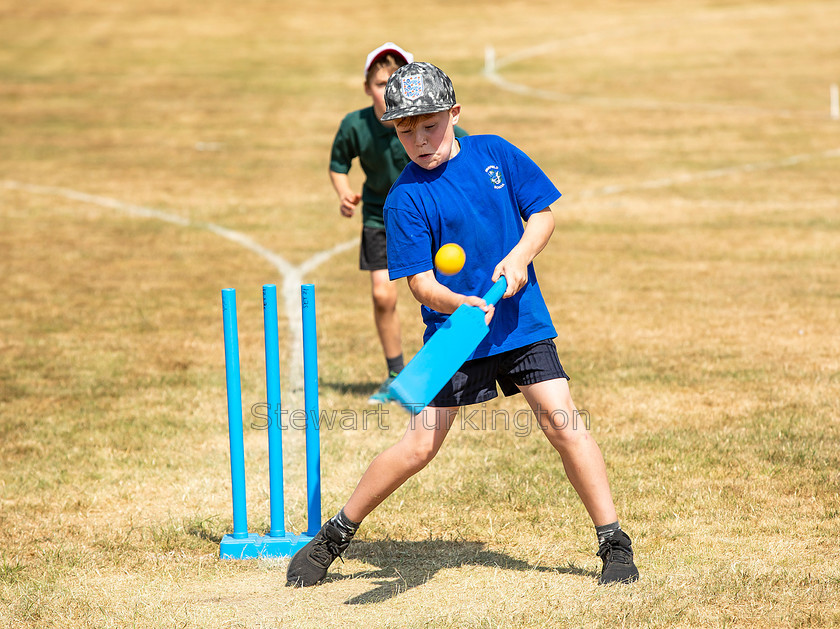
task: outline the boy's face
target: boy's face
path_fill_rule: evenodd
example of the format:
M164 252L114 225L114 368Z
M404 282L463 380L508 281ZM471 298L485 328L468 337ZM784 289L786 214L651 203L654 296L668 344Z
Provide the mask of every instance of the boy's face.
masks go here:
M384 115L386 108L384 99L385 89L388 79L393 72L386 67L382 67L368 75L368 80L365 84L365 93L371 97L373 101L374 112L378 120ZM393 127L393 122L389 121L380 123L389 127Z
M454 127L458 122L461 106L457 104L449 110L432 114L397 119L395 125L398 136L410 159L419 166L427 170L431 170L444 163L457 153L457 146L455 142Z

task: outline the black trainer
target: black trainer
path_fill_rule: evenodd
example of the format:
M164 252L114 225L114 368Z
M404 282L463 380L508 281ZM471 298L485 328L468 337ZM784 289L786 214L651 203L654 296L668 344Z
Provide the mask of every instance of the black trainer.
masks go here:
M303 547L292 557L287 570L287 586L298 587L306 587L315 585L324 579L331 564L349 545L352 540L352 536L345 537L333 523L328 520L310 542Z
M630 537L623 531L619 530L610 538L601 543L597 555L603 562L603 568L598 583L602 585L613 583L631 583L639 579L639 572L633 561L633 552Z

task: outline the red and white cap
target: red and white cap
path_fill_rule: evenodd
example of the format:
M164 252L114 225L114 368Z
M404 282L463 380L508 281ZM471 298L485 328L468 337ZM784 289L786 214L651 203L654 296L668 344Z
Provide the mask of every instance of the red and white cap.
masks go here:
M364 75L366 76L372 64L380 58L390 53L392 53L404 59L407 64L413 62L414 58L413 54L403 49L399 46L392 42L387 42L369 53L366 60L364 68Z

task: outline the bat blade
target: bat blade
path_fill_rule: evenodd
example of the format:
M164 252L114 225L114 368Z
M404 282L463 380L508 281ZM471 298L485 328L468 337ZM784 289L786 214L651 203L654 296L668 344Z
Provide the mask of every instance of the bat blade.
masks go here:
M480 308L464 304L460 306L432 336L390 385L390 392L406 409L415 414L425 408L462 365L488 333L490 329L485 322L485 314ZM502 276L484 296L485 303L496 304L506 290L506 279Z

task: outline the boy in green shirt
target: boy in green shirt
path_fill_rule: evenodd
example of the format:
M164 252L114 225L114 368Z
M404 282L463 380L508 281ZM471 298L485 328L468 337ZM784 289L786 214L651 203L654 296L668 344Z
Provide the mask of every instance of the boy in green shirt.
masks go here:
M397 136L392 123L379 121L385 112L384 92L388 79L395 70L413 61L413 55L392 42L388 42L368 53L364 69L365 76L364 91L372 100L371 106L347 114L341 122L332 146L329 169L330 180L339 198L341 215L350 219L355 215L358 204L362 203L362 231L360 251L360 269L370 271L375 323L387 364L387 377L378 390L371 395L368 401L373 404L383 404L393 401L387 388L404 366L402 351L400 322L396 308L397 300L397 286L395 281L390 281L388 273L383 205L390 187L410 160ZM358 158L366 178L360 195L352 189L348 175L354 158ZM456 126L456 137L462 137L467 133Z

